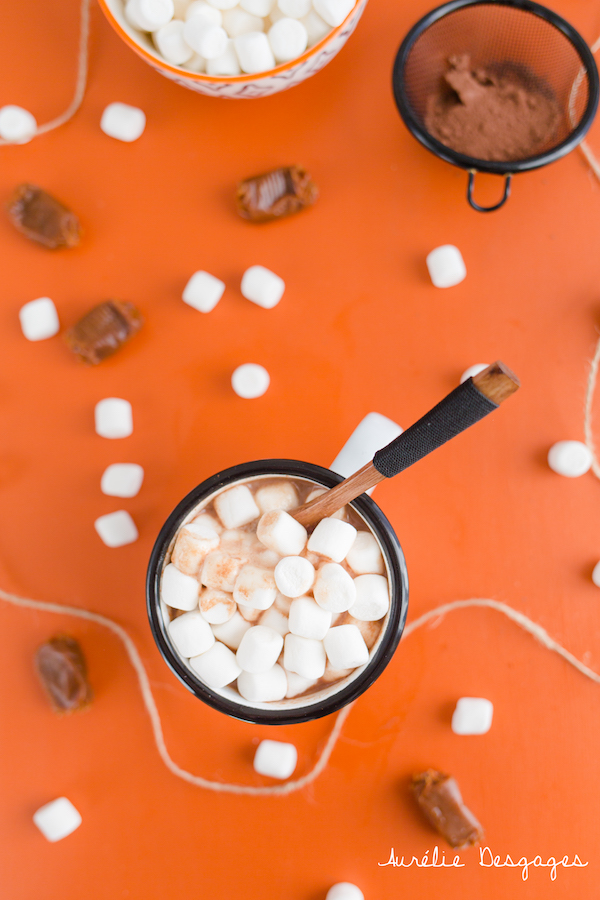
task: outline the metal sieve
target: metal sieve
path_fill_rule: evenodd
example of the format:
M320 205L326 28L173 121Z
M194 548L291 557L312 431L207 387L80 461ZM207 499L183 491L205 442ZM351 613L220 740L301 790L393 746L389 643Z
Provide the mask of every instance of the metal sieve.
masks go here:
M599 90L598 72L591 50L578 32L564 19L549 9L531 0L452 0L430 12L414 25L401 44L393 67L393 88L395 100L401 116L411 133L429 150L444 160L468 171L467 200L475 210L486 212L500 208L509 198L512 174L535 169L557 160L571 151L581 142L591 125L598 106ZM429 132L425 124L428 100L442 91L449 58L469 54L473 68L511 70L525 87L549 92L561 110L560 122L552 138L533 155L512 161L491 161L469 156L448 147ZM482 207L472 198L476 172L496 173L505 177L504 192L500 202L490 207Z

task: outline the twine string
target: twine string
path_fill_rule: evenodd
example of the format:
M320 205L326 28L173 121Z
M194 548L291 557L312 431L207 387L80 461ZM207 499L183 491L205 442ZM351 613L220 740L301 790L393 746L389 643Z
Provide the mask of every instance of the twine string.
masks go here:
M255 796L282 796L300 790L317 779L327 765L345 722L354 704L349 704L338 713L331 731L313 766L305 775L281 785L265 786L255 786L213 781L189 772L178 765L171 757L166 746L160 717L145 668L134 642L123 627L108 617L77 607L23 598L0 589L0 599L16 606L46 612L79 617L108 628L121 640L137 676L143 702L150 719L154 739L160 758L173 775L197 787L216 792ZM407 624L403 634L402 641L432 620L458 610L475 607L492 609L504 615L535 638L538 642L549 650L556 653L585 676L600 684L600 675L587 666L551 637L543 627L519 611L501 602L490 599L475 598L450 602L430 610L417 619Z
M90 0L81 0L79 43L75 89L72 101L65 111L52 120L37 127L33 138L58 128L70 120L75 114L81 105L86 91L88 71L88 53L90 18ZM0 146L11 145L15 142L0 139Z
M584 411L584 433L585 443L591 453L592 459L592 470L595 476L600 479L600 464L597 457L595 447L592 428L592 414L594 397L600 359L600 338L597 343L595 353L590 365L590 369L587 382Z

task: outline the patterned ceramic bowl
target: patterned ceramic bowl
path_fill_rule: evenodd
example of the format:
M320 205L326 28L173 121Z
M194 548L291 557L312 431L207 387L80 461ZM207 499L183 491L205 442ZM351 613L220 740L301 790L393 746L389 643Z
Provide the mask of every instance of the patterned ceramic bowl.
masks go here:
M296 59L259 74L217 77L201 73L195 73L166 62L159 54L148 35L139 33L129 25L124 16L122 0L99 0L100 6L111 24L123 40L148 63L159 72L177 83L200 93L212 96L230 98L257 98L280 92L300 83L323 68L340 50L354 30L364 10L367 0L359 0L341 25L333 29L322 39Z

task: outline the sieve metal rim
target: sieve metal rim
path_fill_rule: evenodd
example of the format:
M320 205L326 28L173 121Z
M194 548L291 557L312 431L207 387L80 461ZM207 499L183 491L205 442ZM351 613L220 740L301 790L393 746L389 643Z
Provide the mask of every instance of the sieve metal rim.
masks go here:
M591 125L598 107L600 92L598 70L590 47L576 29L566 20L552 10L532 0L451 0L426 14L411 28L401 43L395 59L392 74L392 87L397 108L407 128L420 143L437 156L451 164L471 172L485 172L502 175L508 175L536 169L558 160L573 150L584 138ZM457 152L446 146L431 135L415 115L405 89L403 75L407 60L414 44L424 31L439 20L461 9L475 6L503 6L522 10L542 18L565 35L574 47L588 75L588 101L579 123L564 140L548 151L516 161L504 162L484 160Z

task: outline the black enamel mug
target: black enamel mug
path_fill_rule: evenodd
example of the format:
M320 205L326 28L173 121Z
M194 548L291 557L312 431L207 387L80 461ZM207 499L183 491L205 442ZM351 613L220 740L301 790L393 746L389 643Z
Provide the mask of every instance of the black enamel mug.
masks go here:
M389 521L374 501L365 493L349 504L377 539L385 562L390 592L390 606L377 641L371 651L369 661L340 682L327 685L317 693L273 702L253 703L245 700L231 686L220 689L211 688L201 680L175 648L168 634L169 617L167 608L160 598L160 586L163 569L169 561L176 534L181 526L198 514L199 508L222 490L251 480L281 476L304 480L317 486L333 487L342 480L341 476L325 468L302 461L274 459L267 459L240 464L213 475L195 488L177 505L164 524L157 538L150 559L147 575L147 608L152 632L158 647L167 664L188 690L211 707L238 719L258 724L284 725L309 721L334 713L355 700L379 677L390 661L399 643L406 620L408 605L408 583L405 559L398 539Z

